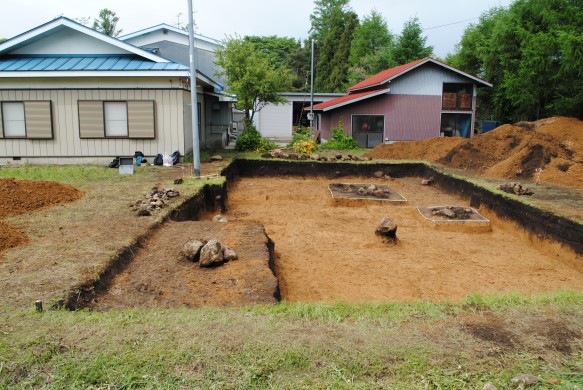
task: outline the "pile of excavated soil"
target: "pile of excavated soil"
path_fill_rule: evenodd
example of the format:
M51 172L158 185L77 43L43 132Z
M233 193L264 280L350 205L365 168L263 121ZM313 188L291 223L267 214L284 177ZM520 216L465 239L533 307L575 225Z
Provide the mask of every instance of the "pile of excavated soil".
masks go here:
M12 178L7 179L0 179L0 193L3 199L0 203L0 218L16 215L76 200L83 196L83 192L69 185L48 181L17 180ZM0 221L0 254L7 249L13 248L28 241L28 238L21 232L7 224Z
M379 145L365 155L378 159L393 159L424 160L442 164L452 168L462 169L494 178L518 180L534 180L537 168L543 169L540 178L542 182L583 189L583 123L575 118L555 117L532 122L520 122L513 125L503 125L492 131L467 139L455 137L438 138L419 141Z

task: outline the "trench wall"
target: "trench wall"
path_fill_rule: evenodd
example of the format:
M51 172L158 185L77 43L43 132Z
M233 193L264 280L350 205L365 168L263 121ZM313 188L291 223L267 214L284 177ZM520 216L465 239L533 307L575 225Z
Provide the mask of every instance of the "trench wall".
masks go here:
M124 248L112 259L104 266L103 271L95 280L89 281L73 288L68 295L63 301L58 302L55 306L60 307L64 307L70 310L74 310L84 308L101 293L108 289L114 276L123 271L132 260L135 252L141 248L144 242L162 226L162 224L170 220L178 222L192 220L199 220L203 211L226 210L227 196L226 185L205 185L197 194L185 200L177 207L168 212L166 216L156 223L143 234L137 237L132 244Z

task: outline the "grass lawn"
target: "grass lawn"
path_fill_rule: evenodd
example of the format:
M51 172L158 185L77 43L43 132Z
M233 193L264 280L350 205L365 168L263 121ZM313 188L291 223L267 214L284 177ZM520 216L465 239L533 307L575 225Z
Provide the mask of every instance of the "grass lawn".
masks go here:
M120 176L116 170L93 166L43 167L0 167L0 177L39 180L53 180L70 184L86 192L84 198L72 203L9 218L4 221L18 227L32 240L28 245L10 250L0 257L0 388L247 388L324 389L328 388L453 389L480 389L489 381L499 389L515 387L510 380L521 373L538 376L537 389L583 389L583 293L562 291L526 297L515 294L496 296L471 295L461 302L432 303L428 302L348 305L288 303L238 308L160 309L131 308L117 311L99 312L52 309L40 313L34 312L34 301L41 298L47 307L56 302L82 281L97 277L119 251L164 219L164 213L137 219L127 207L155 184L174 186L172 181L183 174L180 168L140 167L133 176ZM183 198L195 194L205 183L221 181L188 179L178 187ZM203 164L203 175L214 175L229 162ZM178 206L178 201L170 204L166 211Z

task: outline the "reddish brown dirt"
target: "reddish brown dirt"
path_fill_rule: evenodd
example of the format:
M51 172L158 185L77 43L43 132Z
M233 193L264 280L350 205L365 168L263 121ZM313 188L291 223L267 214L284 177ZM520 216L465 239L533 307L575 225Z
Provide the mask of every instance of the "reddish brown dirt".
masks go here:
M71 202L78 199L83 196L83 192L69 185L48 181L42 181L20 180L10 178L8 179L0 179L0 192L3 198L0 204L0 219L11 216L45 208L60 204ZM0 254L6 250L12 248L27 242L28 238L21 232L8 224L0 221Z
M503 125L492 131L466 139L455 137L438 138L420 141L378 145L365 155L378 159L388 159L425 160L495 178L532 181L536 168L543 168L540 181L575 188L583 188L583 122L573 118L557 117L531 122L522 122L512 125Z
M331 201L328 184L339 181L316 178L268 178L245 178L237 182L229 193L229 219L236 221L260 221L275 244L275 266L283 299L290 301L336 301L353 302L408 301L421 299L436 300L458 300L473 292L489 294L515 291L525 294L554 291L558 289L583 291L583 266L580 256L555 244L532 237L513 224L499 220L489 210L478 210L491 221L491 231L480 232L455 224L449 229L424 220L416 210L416 206L454 205L468 207L468 200L445 193L434 187L422 186L419 178L406 178L380 182L394 188L408 200L406 204L377 201L363 201L350 207ZM375 235L375 229L383 217L389 217L398 224L397 245L390 245ZM374 183L379 179L361 178L342 178L343 182Z
M263 227L256 223L225 223L205 221L167 222L144 244L126 270L114 277L108 291L97 298L90 306L100 310L137 306L146 307L190 307L211 306L218 307L270 303L276 303L277 281L269 266L268 240ZM235 250L239 258L216 267L204 268L182 256L181 249L185 243L195 239L207 240L216 239Z

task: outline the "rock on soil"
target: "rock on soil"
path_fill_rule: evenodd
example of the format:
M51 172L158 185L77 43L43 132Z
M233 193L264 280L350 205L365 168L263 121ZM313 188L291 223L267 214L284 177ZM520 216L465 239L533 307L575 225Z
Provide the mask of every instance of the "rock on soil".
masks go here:
M195 262L199 261L200 257L201 250L207 242L202 240L193 240L184 244L182 250L182 254L189 260Z
M394 242L397 240L396 233L397 229L397 225L394 221L387 217L384 217L376 229L375 234L384 238L390 242Z
M221 243L217 239L212 239L205 244L201 249L200 254L199 265L202 267L210 267L222 264L224 262L223 253L223 248Z
M513 125L503 125L494 130L469 139L457 137L443 137L411 142L399 142L392 144L381 144L364 155L377 159L394 160L404 159L409 160L423 160L496 178L531 180L537 168L543 169L541 181L570 187L581 188L583 181L583 122L574 118L554 117L532 122L520 122Z

